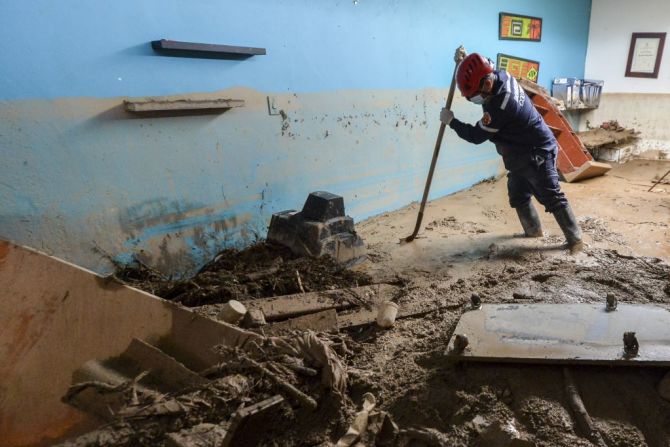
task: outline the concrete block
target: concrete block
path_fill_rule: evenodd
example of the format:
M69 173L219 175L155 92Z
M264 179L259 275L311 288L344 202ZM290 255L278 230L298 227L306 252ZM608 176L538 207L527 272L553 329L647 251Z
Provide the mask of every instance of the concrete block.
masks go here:
M287 210L272 214L270 226L268 231L267 240L289 247L294 247L297 233L296 220L291 218L296 215L299 215L299 212L295 210Z
M320 256L327 254L333 257L338 263L346 263L354 260L363 258L365 256L366 252L364 241L357 234L345 233L339 233L325 240L321 246Z
M310 193L303 207L302 212L303 217L308 220L324 222L335 217L345 217L344 202L342 197L325 191L318 191Z
M254 328L261 327L267 324L264 313L261 309L248 309L242 321L242 326L246 328Z
M326 255L331 255L338 263L347 263L365 256L365 246L363 240L356 234L353 219L344 215L344 205L341 197L327 192L316 192L309 195L302 212L290 210L273 214L267 238L268 240L288 247L296 254L300 256L308 256L317 258Z

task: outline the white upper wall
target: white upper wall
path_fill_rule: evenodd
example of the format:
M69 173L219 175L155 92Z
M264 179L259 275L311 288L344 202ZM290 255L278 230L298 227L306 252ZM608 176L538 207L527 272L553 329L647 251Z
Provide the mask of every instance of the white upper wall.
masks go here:
M592 0L592 6L585 72L585 77L589 79L605 80L604 92L647 93L670 93L670 0ZM626 67L632 32L664 32L668 33L658 79L625 77Z

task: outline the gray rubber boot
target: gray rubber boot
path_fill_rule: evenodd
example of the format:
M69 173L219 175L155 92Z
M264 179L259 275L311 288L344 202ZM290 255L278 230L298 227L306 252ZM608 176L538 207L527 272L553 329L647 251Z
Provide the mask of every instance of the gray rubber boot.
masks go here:
M517 213L526 237L542 237L543 233L539 216L532 202L528 202L527 204L516 208Z
M566 238L567 245L572 253L579 251L583 248L582 235L580 227L569 205L565 206L567 207L558 210L553 213L555 218Z

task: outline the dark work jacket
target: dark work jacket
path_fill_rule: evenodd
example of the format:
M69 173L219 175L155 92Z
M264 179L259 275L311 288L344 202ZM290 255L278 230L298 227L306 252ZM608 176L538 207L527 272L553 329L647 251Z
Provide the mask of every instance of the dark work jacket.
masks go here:
M495 78L492 90L494 94L488 98L483 106L484 117L473 126L454 118L449 125L461 138L475 144L480 144L487 140L495 143L497 151L501 154L508 170L527 166L538 155L543 158L555 157L557 153L557 144L554 136L534 106L531 100L525 93L516 80L505 71L494 71Z

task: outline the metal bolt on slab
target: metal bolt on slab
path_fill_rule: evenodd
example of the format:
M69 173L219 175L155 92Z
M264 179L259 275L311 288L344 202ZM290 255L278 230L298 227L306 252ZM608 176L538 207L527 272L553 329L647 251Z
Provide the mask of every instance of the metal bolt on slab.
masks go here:
M469 341L467 335L463 334L457 334L454 339L454 343L452 353L455 354L462 354L465 350L468 345L469 345Z
M635 334L635 332L624 332L623 336L624 350L624 356L628 358L637 357L639 349L639 344Z
M471 310L478 310L482 308L482 303L481 298L477 293L473 293L471 296Z
M612 311L616 310L618 303L616 296L612 293L608 293L606 299L606 310L608 311Z

